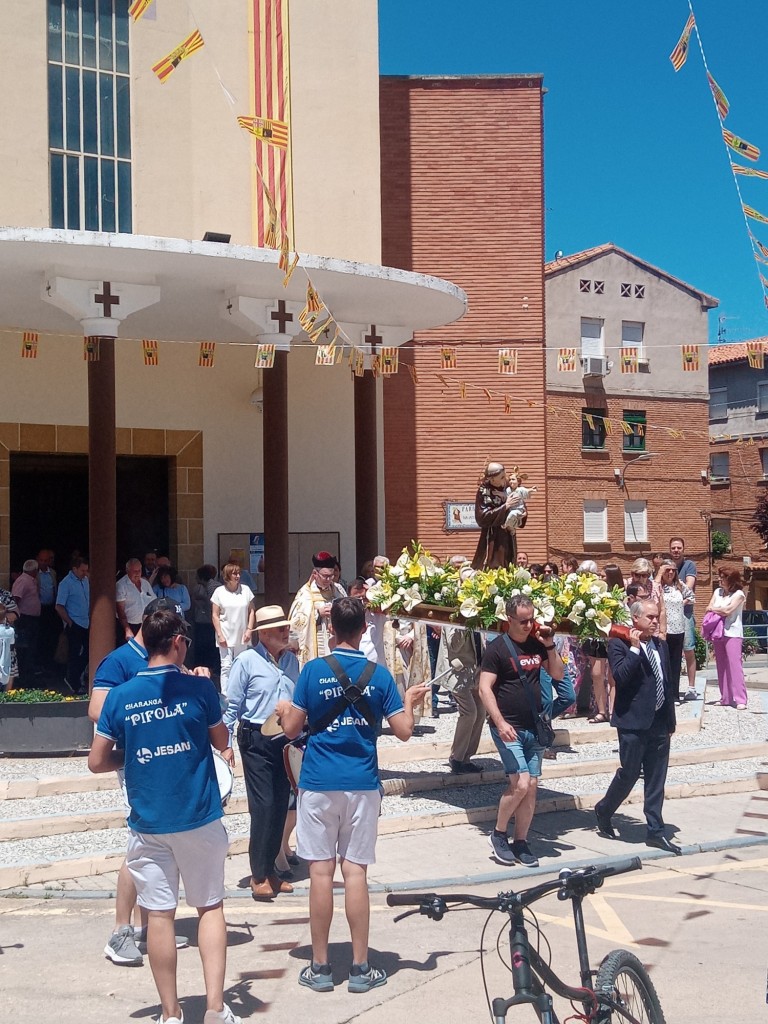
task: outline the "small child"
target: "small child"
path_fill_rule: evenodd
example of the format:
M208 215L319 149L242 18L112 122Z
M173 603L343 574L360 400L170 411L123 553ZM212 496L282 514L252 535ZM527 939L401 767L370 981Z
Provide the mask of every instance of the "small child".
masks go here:
M15 641L15 630L7 622L7 611L5 606L0 603L0 689L4 691L9 688L12 681L11 671L13 660L13 648Z
M523 475L519 472L518 467L514 467L508 477L506 492L508 497L513 495L519 498L520 502L517 506L510 509L504 524L504 529L511 533L514 533L527 513L525 502L537 489L536 487L528 488L522 486Z

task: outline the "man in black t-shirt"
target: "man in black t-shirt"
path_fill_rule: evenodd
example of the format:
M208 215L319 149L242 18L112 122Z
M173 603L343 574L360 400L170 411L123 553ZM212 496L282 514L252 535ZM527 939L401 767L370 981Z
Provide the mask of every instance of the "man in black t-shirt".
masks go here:
M507 621L499 623L504 634L489 645L481 661L479 683L480 695L489 717L491 732L509 780L509 787L501 796L495 828L489 839L495 858L502 864L520 863L533 868L539 864L527 844L527 836L534 814L538 781L544 748L537 739L536 717L542 709L539 675L542 665L555 682L563 680L565 666L554 645L551 627L539 626L537 637L532 636L535 608L528 597L519 594L506 603ZM513 842L509 844L507 830L512 814L515 818ZM518 665L528 680L521 679Z

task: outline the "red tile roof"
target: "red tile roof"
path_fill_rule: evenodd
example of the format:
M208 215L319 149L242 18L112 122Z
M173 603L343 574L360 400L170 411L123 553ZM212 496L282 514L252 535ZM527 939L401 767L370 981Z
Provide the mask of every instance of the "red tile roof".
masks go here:
M748 356L747 349L748 345L762 344L764 351L768 352L768 337L760 337L747 342L742 342L710 346L708 347L709 364L711 365L738 362L742 360L746 360Z
M545 276L555 274L589 261L597 257L610 252L614 252L642 268L663 278L699 298L702 304L709 308L714 308L719 305L719 300L697 289L678 278L611 243L607 243L594 247L545 263Z

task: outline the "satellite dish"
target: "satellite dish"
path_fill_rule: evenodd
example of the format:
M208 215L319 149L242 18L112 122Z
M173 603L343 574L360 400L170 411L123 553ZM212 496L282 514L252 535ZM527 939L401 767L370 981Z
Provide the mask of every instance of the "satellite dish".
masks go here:
M555 254L555 260L559 260L562 259L564 254L562 250L558 249Z

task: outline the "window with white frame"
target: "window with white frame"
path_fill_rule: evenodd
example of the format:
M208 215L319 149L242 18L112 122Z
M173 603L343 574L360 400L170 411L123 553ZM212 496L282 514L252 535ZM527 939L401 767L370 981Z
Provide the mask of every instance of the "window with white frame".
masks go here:
M581 358L594 357L600 357L604 355L603 329L603 320L591 318L581 317Z
M757 412L760 414L768 413L768 382L759 382L757 385Z
M709 412L709 417L710 421L717 420L726 420L728 413L728 395L727 388L714 388L710 389ZM760 395L758 385L758 403ZM768 392L765 397L768 399ZM768 405L765 411L768 411Z
M643 500L630 500L624 502L624 525L625 543L646 542L648 538L647 527L647 503Z
M643 358L644 323L632 321L622 321L621 347L626 348L636 348L638 360Z
M726 479L730 477L729 466L729 453L725 452L713 453L710 454L710 478L714 480L717 479Z
M608 539L607 504L606 499L585 499L583 505L584 543L605 543Z
M130 117L129 0L48 0L48 133L50 188L50 222L52 227L114 232L132 232L131 128Z

